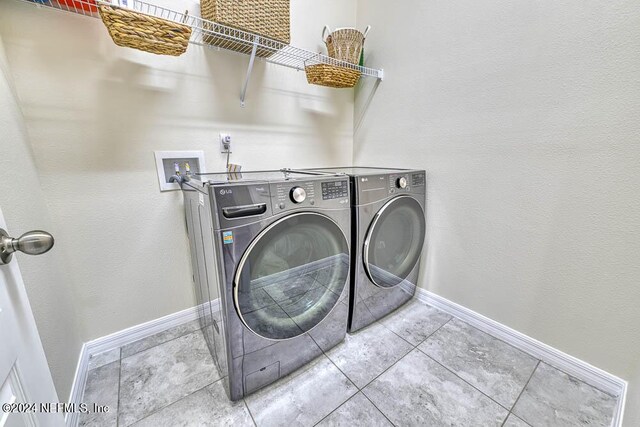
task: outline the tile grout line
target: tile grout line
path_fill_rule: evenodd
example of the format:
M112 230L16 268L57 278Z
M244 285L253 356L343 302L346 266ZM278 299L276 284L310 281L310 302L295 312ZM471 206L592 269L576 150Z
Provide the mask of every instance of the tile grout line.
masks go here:
M346 400L342 402L335 408L325 416L312 426L314 426L314 427L321 423L323 421L349 401L353 398L359 393L362 391L358 390L359 391L350 396Z
M364 391L364 387L365 388L371 384L377 379L407 356L407 355L411 353L412 349L395 362L369 382L364 386L363 387L361 391L363 395L367 398L380 413L388 419L388 418L384 412L370 399L368 397ZM396 425L394 423L389 420L390 421L392 425Z
M324 356L337 368L340 373L346 377L349 382L355 386L360 392L360 388L346 375L346 373L341 370L333 360L329 357L327 353L317 342L314 337L311 336L311 334L307 334L311 339L318 347L321 351ZM335 346L330 349L328 350L330 350L337 347L345 342L347 334L345 334L345 339L344 339L339 343ZM347 399L348 400L351 398ZM343 402L344 403L347 401Z
M406 342L413 347L413 348L406 353L382 372L367 383L359 390L363 390L374 381L382 375L388 370L395 365L413 350L418 349L417 346L414 346L410 343L403 339ZM450 319L442 325L421 342L419 345L428 339L445 325L452 319ZM391 332L397 336L401 338L398 334L391 330Z
M92 361L91 356L89 356L88 361L87 368L87 372L90 372L94 370L115 362L121 359L119 355L119 358L111 361L112 362L107 362L97 366L90 367L90 365ZM105 351L94 355L92 355L96 357L101 355L105 353L114 352L112 351L118 350L120 355L120 352L121 347L117 347L110 350Z
M307 335L311 338L321 351L324 356L328 359L330 363L334 365L338 371L359 391L348 397L345 401L342 402L328 414L320 420L314 426L318 424L322 421L329 416L361 391L359 387L348 377L326 353L325 351L316 341L310 334ZM340 343L331 348L334 348L341 344L343 344L345 340L343 339ZM346 334L345 337L346 340Z
M323 354L338 370L342 375L344 375L347 380L359 391L361 391L360 387L356 384L355 383L346 373L342 371L330 357L323 352Z
M532 425L522 419L512 412L510 412L507 418L503 424L502 425L502 426L506 425L506 421L512 416L516 418L524 423L526 427L532 427Z
M465 324L471 328L494 339L503 343L511 347L517 351L530 357L534 359L539 363L543 363L557 370L581 383L586 385L618 400L619 400L621 396L616 396L601 389L593 385L588 382L576 377L560 368L549 362L544 361L540 359L534 355L522 349L517 347L513 344L488 332L482 330L472 325L466 321L456 316L452 316L452 319L455 319Z
M405 357L408 354L418 346L409 342L397 333L383 324L379 319L371 323L374 324L378 324L388 330L412 347L411 349L381 373L365 384L362 388L357 385L353 381L331 358L327 353L316 341L313 337L311 337L322 353L338 370L358 391L349 397L321 419L315 425L320 423L336 411L360 392L392 425L395 425L366 395L363 391L364 388L370 384ZM449 315L449 319L441 325L417 345L420 345L452 320L454 317ZM257 425L245 399L243 398L244 403L252 418L253 422Z
M377 379L394 366L408 355L414 349L411 349L401 357L382 372L373 378L373 379L363 386L361 390L364 392L364 389Z
M118 394L117 398L116 419L116 427L120 426L119 425L120 409L121 383L122 375L122 347L120 347L119 350L119 358L118 363L119 361L118 378Z
M415 345L408 341L396 332L394 331L390 328L385 326L385 328L392 332L393 333L411 346L415 349L426 341L446 325L454 318L452 317L451 317L431 333L425 338L416 345ZM385 325L381 323L383 326Z
M255 427L257 427L257 424L253 415L247 403L245 398L243 396L242 400L245 406Z
M195 332L202 329L195 329L197 330L190 331L166 341L156 344L150 347L132 354L123 358L123 349L127 345L118 347L119 353L119 357L117 361L119 362L118 379L118 394L116 414L116 426L118 427L120 423L119 420L121 406L120 403L121 386L122 362L123 360L131 357L143 352L159 346L166 343L173 341L184 336ZM149 337L143 338L130 344L134 344L136 342L144 340L158 334L154 334ZM86 389L86 383L82 395L84 396ZM94 368L87 371L94 370L100 368L96 367ZM179 325L173 328L167 330L169 330L180 327ZM178 401L190 395L182 397ZM100 366L101 367L107 365L107 364ZM160 334L165 331L157 333ZM113 349L106 351L113 351ZM162 408L163 410L166 406ZM106 352L102 352L101 354ZM217 380L213 382L217 382ZM155 411L154 413L159 411ZM209 384L210 385L214 383Z
M513 344L508 342L502 338L496 336L490 333L484 331L472 325L466 321L454 316L452 317L468 326L473 329L494 339L510 347L523 354L525 354L532 358L536 360L540 360L535 356L517 347Z
M121 353L121 359L124 359L132 357L143 352L159 346L175 340L187 335L188 335L197 331L202 331L202 328L197 328L197 329L185 333L175 337L163 342L158 343L152 346L136 352L124 357L123 357L123 349L128 346L136 343L136 342L145 340L159 334L166 332L167 331L160 332L156 334L150 336L133 342L120 347ZM175 327L175 328L179 328L181 326L179 325ZM168 331L174 328L166 330ZM189 323L191 322L186 322Z
M379 409L372 400L362 391L361 392L362 394L374 407L375 408L387 419L392 426L396 426L395 425L380 408Z
M463 323L472 329L500 342L514 349L520 353L528 356L536 361L536 364L523 388L509 411L509 415L512 414L520 419L513 411L513 409L531 380L539 365L543 363L577 381L600 392L612 397L618 402L621 396L615 396L600 389L580 379L549 363L545 362L531 354L502 339L482 330L455 316L451 316L448 322L455 319ZM449 370L461 379L504 408L507 409L504 405L500 404L488 395L469 383L443 364L434 359L434 360L444 367ZM525 424L530 425L527 421L522 420ZM431 337L430 336L421 343L422 344ZM430 355L426 355L433 359ZM419 349L421 351L426 354L425 352Z
M423 340L418 344L414 346L415 349L419 349L417 348L428 340L443 328L453 320L453 318L451 315L450 318L439 327L430 334Z
M390 331L412 347L412 349L417 349L421 352L449 371L469 385L487 397L503 408L509 410L494 400L483 392L467 382L467 381L459 377L456 373L452 371L448 368L419 349L418 346L422 344L430 338L442 328L454 319L458 319L456 317L449 315L449 319L441 325L422 341L416 345L413 344L405 339L392 329L388 327L379 320L373 322L382 325L386 329ZM375 377L361 388L352 381L345 372L342 371L327 354L316 342L322 353L347 379L350 383L354 385L358 391L362 393L384 417L388 420L387 416L363 393L364 388L365 388L382 375L406 356L410 351L406 353L399 359L387 368L381 373ZM193 333L197 331L197 330L187 332L163 342L161 342L150 347L127 356L124 358L128 358L161 345L175 340L189 334ZM199 389L188 395L181 398L176 401L171 403L134 422L138 422L183 399L201 390L203 390ZM322 422L326 418L355 396L358 393L355 393L343 402L339 404L336 408L320 420L318 423ZM257 426L257 423L256 423L245 399L243 397L243 402L249 413L255 425ZM118 417L120 414L120 384L119 382L118 399ZM122 346L120 349L120 362L122 362L123 348L126 346ZM122 363L120 365L119 373L121 376ZM204 387L207 387L220 380L217 380L212 383ZM495 339L501 340L489 334L488 335ZM534 369L534 373L540 361L538 363ZM481 332L486 334L484 331L479 331ZM529 379L530 380L533 375L533 373ZM143 338L141 341L147 338ZM505 342L507 345L511 345ZM510 410L508 414L511 414ZM521 351L523 350L515 349ZM474 326L468 325L472 327Z
M390 328L385 325L381 322L380 321L376 321L375 323L379 323L382 326L387 330L391 332L398 337L411 346L415 348L415 346L407 340L394 331Z
M450 315L450 319L446 322L419 344L415 348L422 353L449 371L457 377L503 408L508 411L507 416L504 421L503 424L511 413L513 408L529 383L538 366L542 362L538 359L536 359L536 364L523 388L514 403L510 410L501 404L484 392L460 376L454 371L428 354L418 347L424 343L447 324L451 322L454 319L458 320L466 324L470 327L490 337L502 342L531 357L534 357L528 353L518 349L496 337L480 330L456 317Z
M471 328L477 331L501 342L511 347L521 353L527 355L540 363L543 363L561 372L577 381L597 390L614 398L618 401L622 396L617 396L607 392L579 378L548 362L543 361L534 355L522 349L507 341L488 332L482 330L472 325L468 322L456 316L452 315L429 304L418 300L422 304L435 309L440 312L450 316L450 318L448 322L455 319L465 324Z
M510 413L514 409L517 403L523 394L530 382L542 361L538 360L535 367L534 368L523 388L519 394L517 398L514 403L510 409Z
M604 394L613 398L618 402L621 398L621 395L617 396L607 392L578 378L575 376L566 372L562 369L557 367L549 362L544 361L539 359L540 364L544 364L551 368L556 370L562 373L572 379L598 391Z
M503 422L503 426L511 414L521 420L528 426L531 426L527 421L523 420L514 413L512 411L518 401L524 392L540 364L544 362L527 352L522 350L503 340L479 329L456 317L449 315L451 318L416 346L410 343L408 343L418 350L437 363L474 389L489 399L508 412ZM448 323L454 319L459 320L474 329L515 349L515 350L532 358L537 362L523 388L512 406L511 410L510 410L473 385L468 382L450 369L430 356L417 347L426 341ZM409 342L392 329L380 322L386 328L401 338L406 342ZM553 366L549 365L572 378L574 377L560 369ZM384 373L383 372L366 385L364 386L362 390ZM583 381L579 380L582 383L589 385ZM374 403L374 407L379 410ZM388 368L385 371L391 368L393 365ZM368 398L364 392L362 393ZM383 415L385 414L381 411L380 411ZM602 391L594 387L597 390ZM396 363L400 361L399 359Z
M532 379L539 366L542 362L543 361L539 360L538 361L529 378L525 385L518 396L514 403L509 411L510 414L512 414L515 407L518 402L524 393L525 391ZM528 425L528 421L523 419ZM515 413L514 416L518 416Z
M415 349L445 369L459 379L489 399L496 404L501 408L510 413L509 409L481 390L463 378L458 375L457 373L429 355L422 350L418 348Z
M393 425L396 425L391 422L383 411L374 404L366 395L363 390L370 384L401 360L413 350L415 346L407 341L392 330L384 325L378 320L375 320L370 326L374 324L378 324L390 331L401 339L408 344L413 347L412 350L410 350L397 360L388 367L385 370L368 382L361 388L352 381L333 361L329 356L325 354L325 355L330 361L358 390L358 392L361 392L366 399L369 400L376 409ZM356 395L358 394L356 393L348 399L342 403L329 414L319 421L320 422L338 409L345 403ZM434 333L451 320L449 319L435 331L426 338L428 338Z
M309 333L308 335L311 339L321 351L321 355L315 358L316 362L322 355L328 360L358 391L350 396L345 400L337 405L332 411L320 420L314 425L316 425L338 409L344 404L352 398L359 392L361 391L359 387L340 369L326 353L325 351ZM258 426L250 410L245 398L243 398L244 403L248 410L255 425ZM344 343L343 339L335 348L339 345ZM295 371L290 374L286 376L288 376L294 373ZM293 376L295 377L302 373L298 373L300 374Z
M178 402L182 401L182 400L191 396L222 380L224 378L220 378L186 395L181 397L173 402L170 403L161 407L139 419L135 420L134 422L122 427L129 427L144 420L157 413L169 407Z
M427 304L417 300L418 303L431 308L449 317L449 319L441 325L418 344L414 345L406 339L389 327L385 325L382 321L384 318L376 321L399 337L409 344L415 348L420 345L447 324L455 317L436 308ZM393 312L388 315L384 317L386 318L399 313L395 312Z

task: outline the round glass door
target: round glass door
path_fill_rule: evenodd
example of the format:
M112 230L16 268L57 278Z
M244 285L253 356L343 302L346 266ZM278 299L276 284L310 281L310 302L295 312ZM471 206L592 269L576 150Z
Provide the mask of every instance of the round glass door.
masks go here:
M374 218L368 232L364 246L364 267L371 281L378 286L386 288L397 286L405 280L419 260L424 242L426 229L425 216L423 209L416 199L408 196L401 196L391 200L380 209Z
M315 213L298 213L283 218L270 225L255 238L241 258L234 280L234 303L241 321L253 332L265 338L276 340L293 338L310 330L324 319L338 302L349 277L349 250L345 235L334 221L323 215Z

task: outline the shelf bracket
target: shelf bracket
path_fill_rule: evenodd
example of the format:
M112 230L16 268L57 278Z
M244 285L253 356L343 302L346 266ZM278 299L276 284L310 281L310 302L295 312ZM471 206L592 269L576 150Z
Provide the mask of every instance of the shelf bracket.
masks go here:
M252 50L249 63L245 80L241 93L240 99L241 103L241 107L244 108L245 106L245 101L246 93L248 85L251 75L254 64L258 46L259 42L259 36L257 35L254 37Z

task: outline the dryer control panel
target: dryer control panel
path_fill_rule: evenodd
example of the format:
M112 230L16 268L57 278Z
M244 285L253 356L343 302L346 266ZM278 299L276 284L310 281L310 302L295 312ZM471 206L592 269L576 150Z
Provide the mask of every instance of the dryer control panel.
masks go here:
M420 173L415 173L411 174L411 185L415 187L418 186L424 186L426 183L426 173L424 172L418 172Z
M426 183L426 175L425 171L399 171L395 173L361 176L355 178L357 187L357 204L365 204L374 202L398 195L411 193L416 194L424 194Z
M411 192L416 187L423 187L426 182L426 176L425 172L407 172L409 173L390 174L388 178L388 193L391 194Z

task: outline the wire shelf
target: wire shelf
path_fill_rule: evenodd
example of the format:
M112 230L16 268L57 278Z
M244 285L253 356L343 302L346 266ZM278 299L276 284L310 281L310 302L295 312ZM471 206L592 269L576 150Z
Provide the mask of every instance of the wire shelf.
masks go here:
M348 68L359 71L362 75L379 79L383 79L383 70L364 67L335 59L322 54L313 52L286 44L282 42L223 25L184 13L179 12L137 0L129 0L129 8L148 15L187 25L192 28L190 43L218 50L222 49L255 56L267 62L303 71L307 62L319 63ZM92 17L99 18L97 5L113 5L105 0L20 0L38 6Z

